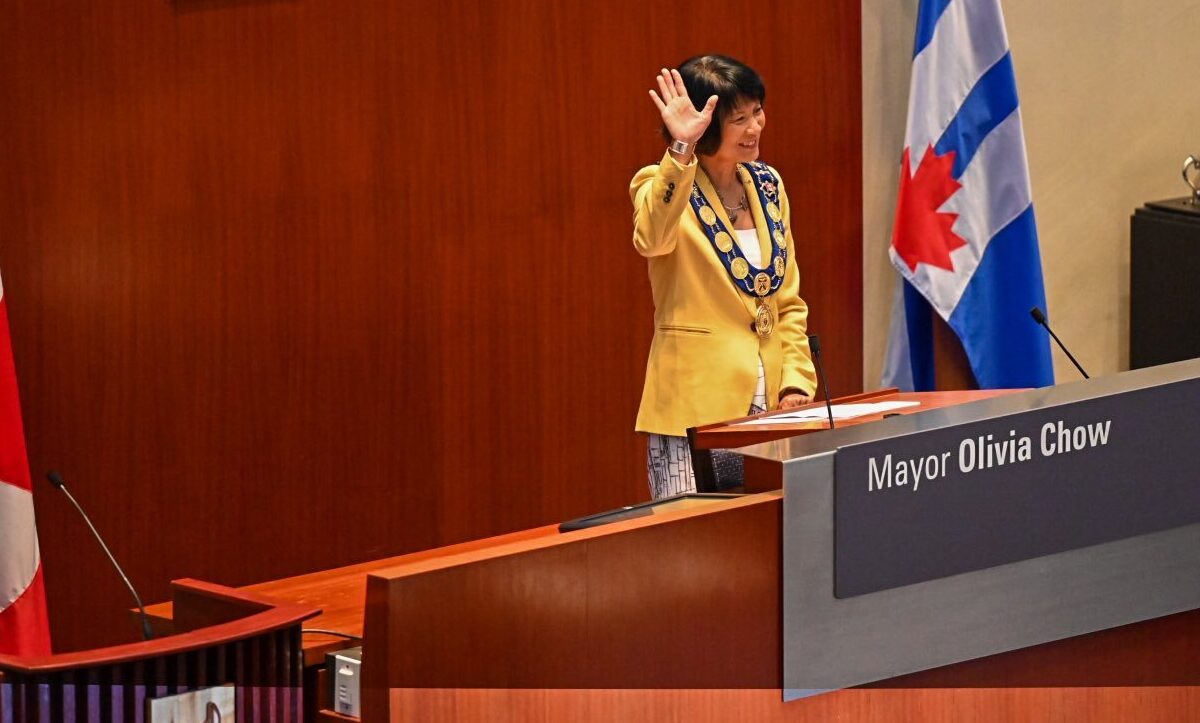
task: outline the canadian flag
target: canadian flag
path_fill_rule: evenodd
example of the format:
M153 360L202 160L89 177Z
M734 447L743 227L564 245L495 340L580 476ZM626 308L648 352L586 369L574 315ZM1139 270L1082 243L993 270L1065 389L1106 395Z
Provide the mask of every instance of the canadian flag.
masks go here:
M0 281L0 653L32 655L49 654L51 650L49 629L29 472L9 330L6 299Z

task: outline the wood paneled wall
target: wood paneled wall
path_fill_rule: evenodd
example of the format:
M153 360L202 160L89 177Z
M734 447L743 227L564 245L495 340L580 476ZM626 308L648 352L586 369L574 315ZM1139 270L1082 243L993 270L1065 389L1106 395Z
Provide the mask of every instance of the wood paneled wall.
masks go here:
M653 324L645 263L630 247L629 178L663 153L656 112L646 95L658 68L702 51L744 58L764 75L769 91L764 158L780 169L790 190L803 281L835 394L857 391L861 378L860 4L698 0L692 4L558 1L234 0L13 0L0 27L0 252L33 474L60 468L148 601L166 598L170 578L188 576L237 585L536 525L646 499L641 443L632 429ZM131 637L125 593L67 504L43 484L35 495L57 649L78 648Z

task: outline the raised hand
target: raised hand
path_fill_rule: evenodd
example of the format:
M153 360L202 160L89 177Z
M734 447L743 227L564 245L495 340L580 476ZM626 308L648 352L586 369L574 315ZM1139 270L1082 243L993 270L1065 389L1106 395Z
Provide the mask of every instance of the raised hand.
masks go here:
M663 122L673 138L692 144L696 143L703 135L710 123L718 100L716 94L710 97L702 110L697 110L688 95L680 74L674 69L668 70L664 68L656 78L659 89L658 94L653 90L648 91L653 101L660 111Z

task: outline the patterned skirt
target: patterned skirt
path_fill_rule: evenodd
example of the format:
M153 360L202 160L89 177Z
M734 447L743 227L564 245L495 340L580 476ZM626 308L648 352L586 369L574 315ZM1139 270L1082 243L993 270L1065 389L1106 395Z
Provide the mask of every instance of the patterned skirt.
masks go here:
M693 491L696 489L690 446L686 437L655 434L649 434L647 448L648 483L653 500ZM741 478L742 458L740 454L716 449L713 453L714 472L717 479ZM754 396L750 404L748 414L757 414L766 410L765 374L760 357L758 367L758 382Z

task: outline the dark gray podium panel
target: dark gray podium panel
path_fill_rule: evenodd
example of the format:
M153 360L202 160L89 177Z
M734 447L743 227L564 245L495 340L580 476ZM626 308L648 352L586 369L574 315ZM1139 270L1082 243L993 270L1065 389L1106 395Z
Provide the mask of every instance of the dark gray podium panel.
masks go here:
M1200 406L1200 378L994 417L989 419L839 447L835 459L835 596L845 598L1200 523L1200 487L1197 483L1195 427Z
M784 698L793 698L869 682L1105 629L1200 607L1200 524L1193 524L843 599L834 596L834 459L839 447L1083 402L1200 378L1200 359L935 410L910 414L874 423L743 448L741 453L782 462L784 499ZM1200 442L1200 424L1174 430Z

